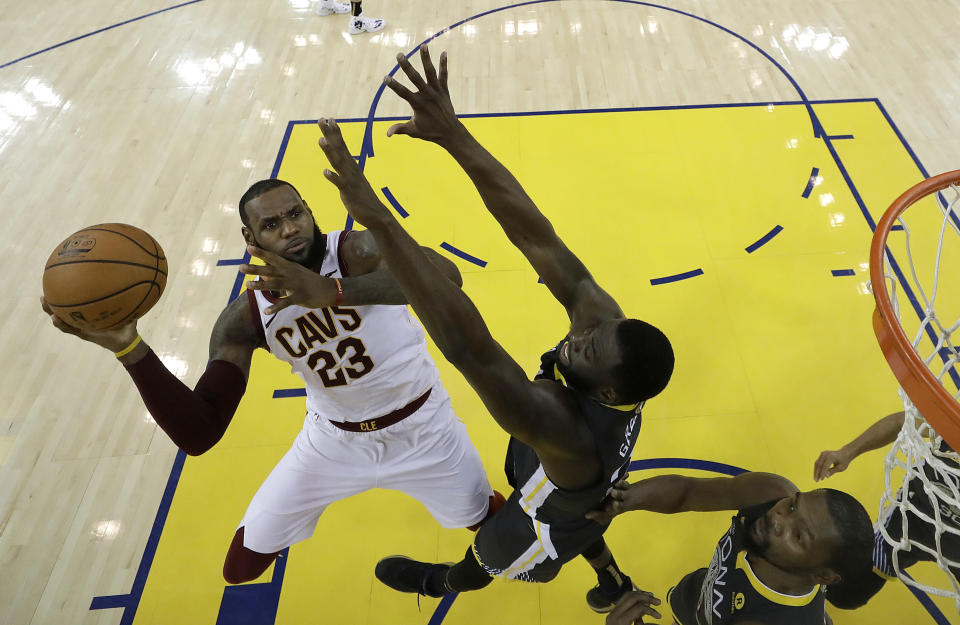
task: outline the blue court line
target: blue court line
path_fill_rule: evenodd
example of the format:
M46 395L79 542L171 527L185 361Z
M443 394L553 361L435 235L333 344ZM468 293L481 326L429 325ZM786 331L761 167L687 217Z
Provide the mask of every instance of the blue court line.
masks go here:
M851 140L855 138L853 134L847 135L827 135L826 138L833 140Z
M248 258L235 258L231 259L221 259L217 261L216 266L234 266L244 264L248 262Z
M950 622L934 603L926 592L912 586L908 584L904 584L908 589L928 611L938 625L951 625ZM901 571L902 574L911 580L914 580L907 572Z
M807 199L817 183L817 178L819 174L819 168L813 167L806 186L800 197Z
M381 190L381 191L386 198L401 217L405 218L409 216L409 213L403 208L390 191L385 185Z
M486 266L487 262L471 255L445 242L441 242L440 247L457 256L482 268Z
M225 586L217 618L215 625L271 625L275 623L286 565L289 558L289 546L275 558L273 573L269 582L251 583Z
M852 269L835 269L830 271L834 277L849 276L854 276L856 272Z
M650 281L651 285L659 285L666 284L683 280L705 274L701 267L693 270L669 276L651 279Z
M632 460L629 471L657 469L694 469L714 472L732 476L736 476L749 471L733 465L717 462L698 459L680 458L651 458L653 459Z
M700 16L667 6L636 0L607 0L607 1L648 7L662 10L685 16L721 30L744 43L769 61L788 80L799 96L806 109L811 122L814 136L818 138L826 134L809 100L795 79L777 60L751 40L728 28ZM419 48L458 27L468 22L506 10L550 2L557 2L561 0L532 0L489 10L466 18L438 31L421 42L404 56L408 59L413 56ZM366 159L374 156L372 128L379 102L387 86L381 82L372 102L366 119L367 123L362 141L360 167L364 169ZM387 75L392 77L401 69L397 63Z
M904 231L904 227L900 224L896 224L891 227L891 231Z
M305 388L295 388L291 389L278 389L274 390L272 398L276 399L281 398L304 397L306 396L306 392Z
M189 0L189 1L162 9L123 21L62 42L37 51L5 63L0 66L1 69L48 51L50 51L76 41L134 22L162 13L193 4L204 1L205 0Z
M440 625L446 616L459 594L460 593L453 593L444 596L441 600L430 619L427 625Z
M120 621L120 625L131 625L136 614L145 586L148 574L152 564L160 538L186 458L186 452L178 450L149 536L130 593L126 595L117 595L94 597L91 602L90 610L122 607L124 611Z
M783 230L783 226L777 225L762 237L744 249L748 253L752 253L768 242Z

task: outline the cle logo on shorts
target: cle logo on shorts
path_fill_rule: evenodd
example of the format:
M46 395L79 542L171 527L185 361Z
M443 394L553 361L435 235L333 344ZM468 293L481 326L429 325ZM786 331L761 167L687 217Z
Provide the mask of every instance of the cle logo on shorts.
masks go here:
M373 431L377 429L376 420L372 420L367 422L361 422L360 427L361 431Z

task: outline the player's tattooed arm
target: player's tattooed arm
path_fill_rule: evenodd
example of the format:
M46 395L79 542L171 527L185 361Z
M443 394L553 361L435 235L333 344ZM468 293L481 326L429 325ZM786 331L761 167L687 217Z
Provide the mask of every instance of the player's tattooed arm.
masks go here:
M410 104L413 114L410 120L393 125L387 135L404 134L436 143L448 151L472 180L487 208L499 223L510 240L526 257L551 292L566 309L575 330L590 327L608 319L623 318L623 313L613 298L600 287L582 262L566 245L514 176L474 138L457 118L450 97L447 81L448 70L446 53L441 54L438 73L434 67L427 46L421 46L421 58L425 76L420 75L402 54L397 55L398 64L418 91L413 92L391 77L385 79L387 86Z
M209 343L209 361L218 360L228 362L238 367L245 377L248 378L254 349L267 347L256 326L261 321L254 318L246 292L241 294L227 305L221 313L212 331Z

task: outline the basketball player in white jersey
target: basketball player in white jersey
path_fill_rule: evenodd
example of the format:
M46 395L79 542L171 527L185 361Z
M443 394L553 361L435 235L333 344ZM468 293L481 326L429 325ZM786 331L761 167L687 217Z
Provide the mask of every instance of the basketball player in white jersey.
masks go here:
M311 536L321 514L328 504L375 487L402 491L421 501L443 527L476 529L504 498L494 496L477 452L454 412L426 346L424 331L407 310L403 294L382 262L375 242L368 232L341 231L321 234L306 203L291 184L275 179L256 182L239 201L243 236L253 252L270 262L270 267L240 268L263 276L247 293L231 302L220 315L210 339L210 362L193 391L179 381L139 336L135 322L116 329L96 332L79 331L50 314L56 328L113 351L134 381L155 421L183 451L194 456L206 452L222 437L244 393L254 349L266 349L289 364L305 382L307 412L302 431L252 499L227 552L223 572L226 582L240 583L258 578L284 548ZM461 283L454 264L429 250L430 257L446 278ZM296 293L280 300L271 291Z

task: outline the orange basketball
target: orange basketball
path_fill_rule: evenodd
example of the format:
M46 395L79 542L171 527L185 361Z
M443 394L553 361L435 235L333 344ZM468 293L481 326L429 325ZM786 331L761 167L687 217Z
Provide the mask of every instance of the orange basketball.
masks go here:
M69 236L55 249L46 262L42 281L44 296L53 313L67 323L81 329L100 330L118 326L141 317L158 301L166 284L167 274L167 262L161 247L153 237L139 228L127 224L109 223L87 227Z

